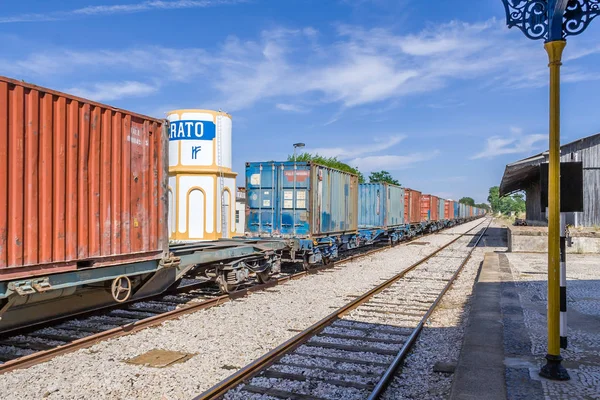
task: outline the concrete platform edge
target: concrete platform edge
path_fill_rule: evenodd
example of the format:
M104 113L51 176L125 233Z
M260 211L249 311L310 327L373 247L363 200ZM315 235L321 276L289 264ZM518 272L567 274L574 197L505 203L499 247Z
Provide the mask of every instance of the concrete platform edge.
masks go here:
M499 257L497 253L486 253L475 288L467 325L449 399L472 399L503 400L507 398L504 358L504 339L501 304L502 292L502 276L499 266Z

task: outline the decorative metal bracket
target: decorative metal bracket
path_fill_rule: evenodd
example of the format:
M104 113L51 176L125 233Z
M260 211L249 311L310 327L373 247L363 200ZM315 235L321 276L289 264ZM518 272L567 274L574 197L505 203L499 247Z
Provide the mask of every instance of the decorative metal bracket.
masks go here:
M547 41L563 40L568 36L578 35L583 32L594 18L600 14L600 0L502 0L505 7L508 28L517 27L529 38L534 40L543 39Z

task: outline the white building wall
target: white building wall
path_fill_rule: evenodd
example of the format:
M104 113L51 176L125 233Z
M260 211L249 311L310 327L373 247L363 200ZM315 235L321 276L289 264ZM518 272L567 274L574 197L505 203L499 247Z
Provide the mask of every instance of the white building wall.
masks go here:
M236 202L236 235L239 236L243 236L245 233L245 203L237 201Z

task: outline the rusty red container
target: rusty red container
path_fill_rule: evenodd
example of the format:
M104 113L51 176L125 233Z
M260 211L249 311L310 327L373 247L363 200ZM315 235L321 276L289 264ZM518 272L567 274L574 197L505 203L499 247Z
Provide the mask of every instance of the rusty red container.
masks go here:
M0 76L0 281L53 273L162 258L168 249L166 192L168 173L168 139L166 122Z
M405 191L405 200L404 204L405 214L405 223L409 224L412 223L417 223L421 222L421 192L414 190L406 188Z
M427 221L431 220L431 195L425 194L421 196L421 220L423 221Z
M450 200L445 200L444 213L444 219L448 220L452 220L455 219L454 210L455 212L454 201Z
M440 219L440 209L439 205L440 199L436 196L430 195L431 200L430 207L431 211L430 215L431 215L430 221L439 221Z
M432 195L426 194L421 196L421 215L422 221L439 221L439 198Z

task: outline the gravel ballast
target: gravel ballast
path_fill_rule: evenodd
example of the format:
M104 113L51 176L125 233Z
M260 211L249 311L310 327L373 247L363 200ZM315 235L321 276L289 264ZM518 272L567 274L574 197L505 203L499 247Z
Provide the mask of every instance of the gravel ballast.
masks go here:
M361 294L396 274L442 245L482 222L475 221L426 237L428 244L423 246L401 245L346 264L343 268L308 276L226 304L194 313L135 334L102 342L92 347L59 357L28 369L4 374L0 380L0 391L5 399L72 399L95 398L118 399L154 398L163 399L187 399L199 394L232 373L293 336L300 330L304 329ZM125 361L154 349L160 349L195 354L188 361L163 368L156 368L127 364ZM484 250L476 250L465 272L471 271L470 282L465 284L470 292L476 268L483 257ZM456 324L452 318L440 319L440 324ZM307 347L303 353L305 357L310 357L313 349Z
M410 353L405 360L403 366L382 397L387 400L398 399L418 399L423 400L446 399L450 393L453 375L448 373L434 372L434 366L438 363L448 363L452 364L458 361L464 333L470 307L469 301L472 294L473 286L482 261L486 252L506 251L506 244L504 230L496 229L500 226L492 222L485 237L474 251L473 255L431 316Z

